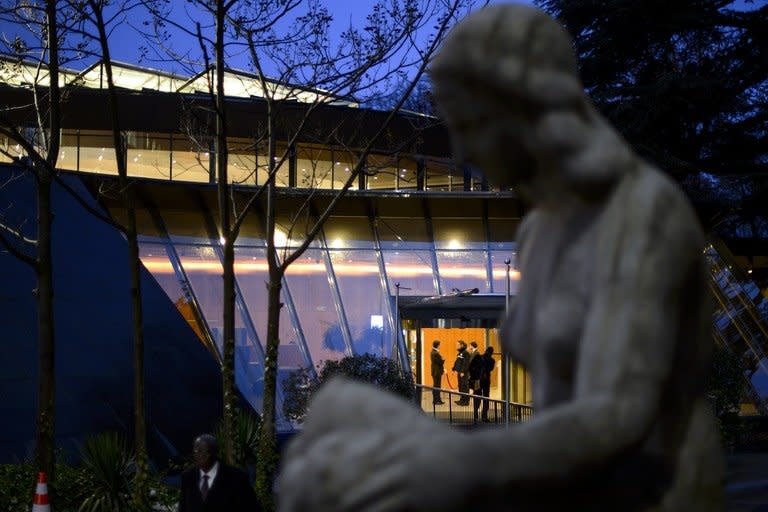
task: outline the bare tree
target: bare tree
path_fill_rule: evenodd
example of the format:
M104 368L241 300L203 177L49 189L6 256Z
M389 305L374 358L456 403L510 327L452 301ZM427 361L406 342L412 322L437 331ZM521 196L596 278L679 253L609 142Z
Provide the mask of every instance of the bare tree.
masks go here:
M35 240L31 240L11 226L0 225L0 242L10 253L33 268L37 278L36 294L38 321L38 391L35 452L35 466L54 480L55 370L52 240L53 218L51 206L51 191L59 149L61 118L60 109L61 97L59 70L59 44L60 32L57 5L54 0L43 2L3 2L0 6L0 19L20 24L28 30L26 38L19 35L9 44L20 60L35 55L37 63L32 84L32 99L37 108L36 125L25 131L12 122L8 112L0 110L0 133L19 146L25 156L5 154L18 160L24 169L34 174L37 194L37 231Z
M77 14L68 30L81 36L83 40L93 42L97 48L92 54L98 57L106 77L109 116L118 175L118 184L121 199L126 212L126 224L124 231L127 240L130 283L130 294L132 318L134 386L134 439L137 471L132 486L132 505L135 510L144 511L149 510L149 465L146 442L144 355L144 335L141 281L141 266L138 243L134 187L128 177L125 142L122 129L120 104L114 78L110 47L109 34L115 26L126 23L127 16L139 6L141 2L129 0L115 3L105 0L65 1L71 12Z
M357 181L361 173L376 173L366 165L368 153L381 140L403 104L423 75L429 59L445 33L463 10L472 6L473 2L465 0L382 0L375 4L362 29L349 26L337 40L331 36L333 17L318 0L240 2L218 0L196 2L197 6L214 19L215 38L206 37L207 29L198 21L187 26L173 18L156 3L147 3L155 17L155 40L169 41L164 30L170 28L196 37L207 69L213 53L215 74L207 72L211 108L215 117L213 131L215 139L219 211L219 232L223 250L223 349L222 366L224 401L224 455L231 461L231 415L234 408L235 300L234 247L245 218L259 205L263 216L268 268L267 293L268 297L262 430L257 461L256 490L266 510L274 508L271 490L276 467L276 418L277 370L282 283L287 270L309 247L340 200ZM309 181L312 190L291 220L287 235L297 243L291 248L276 243L276 175L303 135L310 120L328 104L344 98L347 104L371 99L394 88L402 92L372 137L361 147L347 147L354 159L347 177L325 210L312 213L310 206L317 188L317 175ZM227 173L227 116L224 86L227 58L245 52L250 58L249 64L260 86L260 95L265 107L266 117L254 121L255 144L267 146L266 179L247 200L239 202ZM288 129L283 122L279 134L277 124L289 105L295 106L300 105L299 117ZM190 52L172 48L166 54L183 64L189 59ZM328 127L325 143L345 147L345 141L335 137L333 127ZM274 77L267 78L266 67Z

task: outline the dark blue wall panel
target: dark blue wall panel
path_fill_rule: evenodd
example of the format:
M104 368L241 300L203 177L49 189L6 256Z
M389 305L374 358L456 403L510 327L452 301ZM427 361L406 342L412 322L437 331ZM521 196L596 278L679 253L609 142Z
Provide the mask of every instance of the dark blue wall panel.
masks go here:
M56 372L56 445L71 454L83 436L107 430L121 430L130 437L133 427L132 333L126 241L119 232L90 214L59 186L54 189L54 228ZM194 435L212 429L221 409L221 379L217 364L149 273L144 269L142 279L145 326L147 418L151 455L160 464L177 451L188 454ZM0 463L29 457L34 448L37 374L35 275L31 269L0 248ZM31 176L21 175L10 166L0 165L0 214L8 224L21 225L30 237L35 237L35 183ZM91 203L96 204L76 177L68 176L66 181Z

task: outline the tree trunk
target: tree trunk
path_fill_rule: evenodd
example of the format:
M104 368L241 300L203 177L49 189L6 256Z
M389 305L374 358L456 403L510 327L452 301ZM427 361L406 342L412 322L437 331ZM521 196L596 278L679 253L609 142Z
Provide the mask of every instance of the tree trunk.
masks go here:
M223 239L223 340L222 355L223 431L224 440L220 440L225 461L230 464L234 464L234 413L236 392L234 375L235 359L235 298L234 245L236 236L231 229L229 197L227 133L226 118L226 106L224 92L224 35L226 16L226 7L223 0L218 0L216 4L216 91L215 95L216 111L216 159L218 179L218 197L221 235Z
M38 334L38 386L37 437L35 459L38 471L46 472L50 481L54 482L55 458L54 454L55 418L55 358L53 284L52 229L53 218L51 199L51 191L54 171L58 156L60 137L60 93L58 80L59 74L57 13L55 0L47 0L46 6L47 44L49 49L50 111L48 130L48 152L45 162L35 162L35 174L37 179L38 239L36 268L37 278Z
M272 490L277 464L276 420L276 393L279 340L279 327L281 304L282 273L270 263L270 279L268 285L268 318L266 351L264 375L264 390L261 434L259 438L256 479L256 491L265 512L273 512L275 505Z
M38 232L37 261L36 269L37 277L38 333L38 391L37 434L35 460L37 470L46 472L50 479L54 479L54 421L55 389L55 368L53 294L52 237L51 189L52 177L49 171L40 165L37 172Z
M131 184L128 180L127 173L126 151L121 132L118 100L112 74L111 60L106 29L100 4L92 0L89 4L96 19L103 59L102 63L106 72L110 105L110 115L122 201L127 213L128 221L126 232L128 247L128 259L130 278L130 291L132 314L133 341L134 399L134 438L137 471L133 486L132 505L135 511L149 511L149 466L146 445L146 429L144 391L145 386L144 371L143 311L142 306L141 275L135 211L135 195Z

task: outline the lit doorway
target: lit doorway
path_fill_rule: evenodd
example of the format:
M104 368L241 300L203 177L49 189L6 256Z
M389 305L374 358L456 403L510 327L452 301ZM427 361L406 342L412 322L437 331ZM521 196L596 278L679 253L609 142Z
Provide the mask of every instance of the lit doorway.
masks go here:
M405 342L415 383L433 387L430 364L430 353L435 339L441 341L439 349L445 363L446 372L440 385L444 389L458 391L458 375L451 371L457 356L458 341L463 340L469 345L472 340L476 342L481 355L489 345L494 348L495 367L491 375L490 397L499 400L507 400L504 387L506 367L504 363L505 355L500 346L497 325L504 310L504 296L476 294L468 296L424 297L399 297L399 306ZM510 401L528 405L532 403L531 382L529 373L521 364L511 361L510 366Z

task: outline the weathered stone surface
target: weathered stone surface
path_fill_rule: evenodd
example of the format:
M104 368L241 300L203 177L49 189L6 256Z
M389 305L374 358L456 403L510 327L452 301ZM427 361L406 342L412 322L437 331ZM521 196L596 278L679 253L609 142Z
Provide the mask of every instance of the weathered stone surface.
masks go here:
M330 385L315 397L304 431L289 450L281 479L281 511L456 511L465 510L722 511L722 464L717 431L703 394L711 350L711 320L702 255L703 237L692 209L680 189L655 168L638 158L584 95L568 35L555 21L536 9L521 5L498 5L481 10L456 26L432 67L436 98L454 138L454 150L465 161L481 169L492 182L513 185L532 205L518 233L520 284L515 308L504 321L501 335L505 349L531 369L536 415L532 421L510 429L460 432L426 418L414 407L368 387L341 381Z

